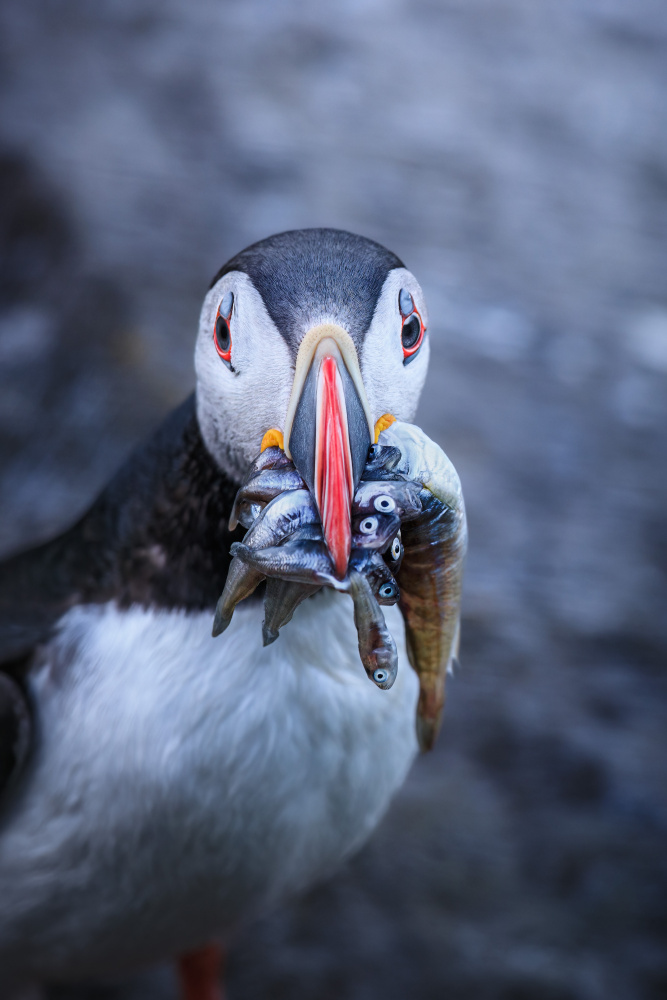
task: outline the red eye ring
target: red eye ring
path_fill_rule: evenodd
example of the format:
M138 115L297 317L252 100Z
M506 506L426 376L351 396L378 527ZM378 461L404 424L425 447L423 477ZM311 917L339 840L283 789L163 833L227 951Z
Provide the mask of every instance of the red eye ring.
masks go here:
M231 368L232 337L231 339L230 321L233 304L233 293L228 293L223 298L218 308L214 325L213 338L215 347L219 357Z
M401 338L404 360L404 365L409 363L416 355L422 345L426 330L421 315L415 307L412 312L407 316L403 316L403 321L401 333ZM415 317L419 320L419 333L415 342L406 347L403 340L404 336L403 332L406 324L411 324Z

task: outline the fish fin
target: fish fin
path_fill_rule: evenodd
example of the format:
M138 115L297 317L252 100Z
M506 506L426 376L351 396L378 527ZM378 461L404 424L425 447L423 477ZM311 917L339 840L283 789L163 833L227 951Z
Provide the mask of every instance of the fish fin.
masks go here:
M279 636L279 631L272 631L263 626L262 631L263 643L264 648L277 640Z
M216 637L223 633L228 627L231 622L233 613L230 615L223 614L222 607L223 596L221 595L217 605L214 617L212 629L212 636Z

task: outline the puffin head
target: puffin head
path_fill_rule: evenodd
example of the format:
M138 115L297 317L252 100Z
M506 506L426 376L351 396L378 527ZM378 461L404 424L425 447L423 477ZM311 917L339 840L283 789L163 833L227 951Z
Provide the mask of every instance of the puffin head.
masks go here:
M237 254L217 274L203 303L195 354L197 415L204 442L218 465L238 481L263 447L278 444L289 455L317 501L326 539L338 575L344 576L351 548L350 505L371 445L392 419L413 420L428 365L427 313L420 284L395 255L373 241L337 229L305 229L274 235Z

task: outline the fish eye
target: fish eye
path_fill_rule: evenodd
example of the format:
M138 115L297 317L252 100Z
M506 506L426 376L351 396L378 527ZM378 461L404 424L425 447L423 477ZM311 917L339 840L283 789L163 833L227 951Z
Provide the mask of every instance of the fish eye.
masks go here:
M234 301L234 296L232 291L225 294L218 307L215 320L213 337L216 350L220 358L232 369L231 360L232 340L231 335L230 322Z
M386 581L379 589L379 594L382 598L387 599L394 597L396 595L396 591L394 585Z
M397 561L400 557L402 548L400 539L397 535L393 541L391 547L391 556L394 561Z
M360 525L360 531L365 534L372 534L376 530L378 525L378 521L376 517L371 516L363 520Z
M374 505L377 510L383 513L390 513L394 511L396 507L396 503L392 497L385 495L380 495L374 500Z
M388 678L388 673L385 669L381 668L377 668L373 674L373 678L376 683L380 684L385 683Z

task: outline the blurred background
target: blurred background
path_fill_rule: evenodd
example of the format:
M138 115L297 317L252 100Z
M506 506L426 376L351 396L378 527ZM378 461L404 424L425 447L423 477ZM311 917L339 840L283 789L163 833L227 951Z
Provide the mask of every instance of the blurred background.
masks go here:
M236 250L277 230L334 225L373 237L397 252L424 286L431 315L432 363L418 422L445 447L461 474L469 510L471 545L466 582L461 670L450 680L444 728L436 752L419 762L378 833L340 875L302 900L241 930L231 951L230 999L359 1000L658 1000L667 996L667 591L666 451L667 399L667 8L662 0L288 0L3 0L0 12L0 548L4 552L59 531L84 509L127 453L193 386L192 352L200 302L212 275ZM138 980L49 993L52 1000L169 1000L176 994L168 969Z

